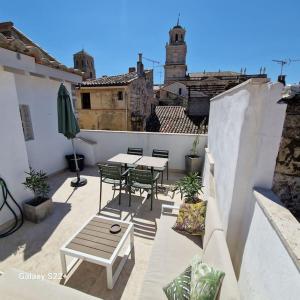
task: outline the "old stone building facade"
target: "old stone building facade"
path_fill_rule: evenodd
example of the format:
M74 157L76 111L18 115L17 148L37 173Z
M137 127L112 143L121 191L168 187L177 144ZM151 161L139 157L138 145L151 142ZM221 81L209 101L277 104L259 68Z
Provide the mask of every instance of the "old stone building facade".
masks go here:
M82 50L78 52L73 55L74 64L74 68L82 71L83 73L83 80L90 79L94 79L96 78L96 74L94 64L94 59L92 56L82 49Z
M80 126L83 129L138 131L143 131L145 127L146 118L150 115L153 102L153 70L144 70L142 60L142 56L140 53L136 68L129 68L129 72L125 74L113 76L106 76L93 80L87 80L78 85L76 93L77 95L77 109Z
M245 69L240 72L224 71L210 72L202 71L204 72L188 73L187 70L186 60L187 50L187 45L185 39L186 31L178 22L169 32L169 41L166 45L166 59L164 68L165 72L164 77L164 83L159 92L159 105L167 105L171 106L182 105L187 107L187 112L194 116L204 116L208 117L209 111L210 99L215 96L251 78L266 78L267 76L264 71L261 70L260 74L247 74Z
M300 85L295 85L286 87L283 99L279 101L287 104L286 116L283 128L282 137L277 159L273 182L273 190L280 198L282 202L293 214L300 222Z

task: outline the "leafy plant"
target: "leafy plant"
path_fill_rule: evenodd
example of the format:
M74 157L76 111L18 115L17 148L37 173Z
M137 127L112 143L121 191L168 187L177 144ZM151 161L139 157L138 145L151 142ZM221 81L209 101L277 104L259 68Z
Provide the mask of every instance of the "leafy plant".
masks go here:
M189 152L191 152L191 156L195 157L196 155L197 157L197 147L199 143L200 139L200 134L197 134L197 135L193 142L191 151Z
M28 175L23 183L25 187L29 190L31 190L34 194L35 199L42 198L44 199L48 197L48 192L49 194L50 187L47 182L47 177L46 173L41 170L39 171L34 170L31 167L29 172L24 172Z
M192 149L190 150L191 156L194 157L198 155L197 148L198 145L200 141L200 135L202 131L201 131L206 121L206 118L204 118L200 124L198 128L198 133L194 140L192 145Z
M198 196L202 190L202 180L201 176L198 175L198 173L194 173L184 177L180 180L175 183L175 191L179 191L178 190L182 193L185 198L185 202L188 203L195 203L199 201Z

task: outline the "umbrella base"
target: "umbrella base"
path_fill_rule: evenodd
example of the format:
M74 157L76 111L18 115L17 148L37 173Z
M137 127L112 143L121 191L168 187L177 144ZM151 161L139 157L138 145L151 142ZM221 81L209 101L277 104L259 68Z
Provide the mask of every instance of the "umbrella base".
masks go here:
M71 186L74 187L79 187L83 186L87 184L87 179L85 178L81 178L80 176L79 180L76 178L71 181Z

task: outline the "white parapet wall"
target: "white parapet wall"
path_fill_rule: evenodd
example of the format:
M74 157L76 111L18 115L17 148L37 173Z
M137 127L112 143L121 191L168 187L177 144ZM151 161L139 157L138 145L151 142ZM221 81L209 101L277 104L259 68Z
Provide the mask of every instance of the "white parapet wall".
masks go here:
M285 114L286 105L276 104L281 97L282 84L278 83L273 84L264 80L256 80L252 79L219 95L211 100L208 142L208 152L214 162L214 174L216 186L216 196L220 209L224 228L226 232L228 245L237 274L238 274L243 252L243 248L246 240L254 206L252 199L252 190L255 185L265 188L271 188L278 149L280 142Z
M141 132L116 131L94 130L81 130L79 136L91 142L86 143L82 140L76 141L76 147L81 153L87 155L89 163L103 162L115 155L119 153L126 153L128 147L141 147L144 151L144 155L152 155L152 149L160 149L169 150L170 155L169 164L169 169L184 171L185 167L185 155L189 154L196 135L192 134L181 134L163 133ZM207 135L200 135L200 137L198 148L199 153L202 157L204 161L205 148L207 144ZM91 155L95 155L92 159Z
M291 299L289 300L298 299L300 294L300 224L287 209L278 204L279 199L275 194L268 190L259 189L254 191L253 196L253 200L255 203L254 211L244 252L243 259L240 271L239 284L242 299L270 299L274 300Z
M205 197L209 198L210 194L214 193L219 206L222 220L230 253L241 291L242 299L295 299L295 295L300 295L299 284L299 246L300 242L299 227L293 233L295 247L288 247L281 237L282 233L278 228L273 226L272 220L263 210L253 193L255 187L267 190L271 189L277 155L281 138L286 105L276 103L281 99L283 85L279 83L273 83L261 80L250 80L211 99L208 135L208 147L206 151L206 155L204 171ZM289 212L283 208L278 217L284 220ZM297 292L291 291L293 285ZM265 201L274 202L271 198ZM285 226L290 221L286 221Z

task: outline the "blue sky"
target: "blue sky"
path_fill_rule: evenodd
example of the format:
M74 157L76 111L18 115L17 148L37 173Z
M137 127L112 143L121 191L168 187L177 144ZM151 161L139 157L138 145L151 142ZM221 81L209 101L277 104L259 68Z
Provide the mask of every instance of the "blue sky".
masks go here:
M59 0L37 1L31 0L21 1L2 1L0 11L0 21L12 20L15 26L64 64L73 66L72 54L83 48L94 56L97 76L119 74L127 72L128 67L135 65L138 52L142 52L144 56L164 63L165 59L165 44L168 40L168 31L176 22L178 13L181 13L180 23L187 29L186 39L188 48L187 61L189 72L226 70L239 71L242 67L247 69L247 73L259 72L261 66L266 67L268 75L274 80L280 72L280 67L271 60L285 58L300 59L300 25L299 18L300 0L254 0L250 1L234 0L188 0L184 1L170 0L154 0L150 1L125 0L95 1ZM284 71L288 76L287 81L291 83L300 81L300 61L287 65ZM155 81L160 81L160 68L156 68ZM144 61L146 67L152 67L151 63Z

